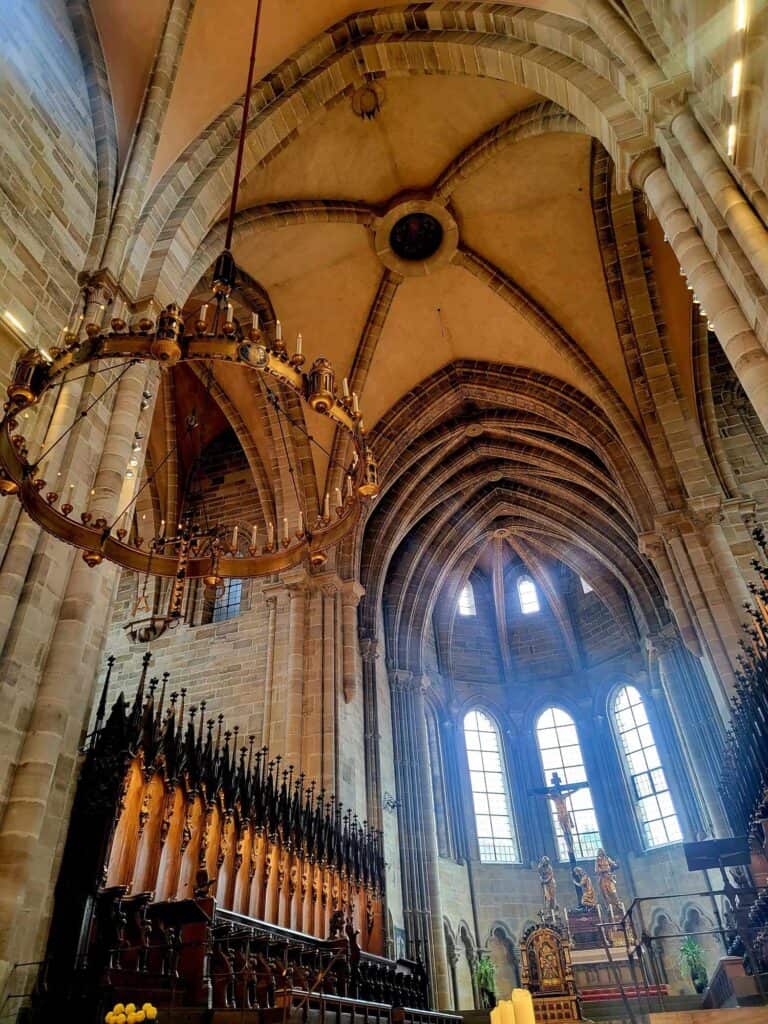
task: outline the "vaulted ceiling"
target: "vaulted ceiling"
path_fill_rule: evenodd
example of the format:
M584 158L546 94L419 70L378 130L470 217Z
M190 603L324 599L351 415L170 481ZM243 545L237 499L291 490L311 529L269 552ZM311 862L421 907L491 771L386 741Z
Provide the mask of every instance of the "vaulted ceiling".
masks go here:
M557 559L592 581L601 599L621 617L626 592L644 629L663 617L656 582L637 549L637 536L651 521L649 494L663 489L640 406L644 394L621 320L621 296L608 248L613 180L610 159L577 119L530 88L481 74L408 73L404 70L360 79L312 115L243 178L233 252L244 277L235 301L241 313L256 309L269 329L279 317L288 343L301 331L308 359L325 354L357 392L384 475L383 495L353 549L343 553L348 572L358 568L369 591L371 625L381 600L419 631L451 574L454 591L500 529L535 560ZM265 519L297 514L288 465L299 467L300 502L311 508L335 482L328 455L340 453L330 425L319 416L288 430L287 451L260 381L226 365L192 376L187 369L166 376L149 443L155 465L173 446L192 406L218 428L231 424L254 472ZM241 95L255 2L197 0L151 173L159 190L172 163ZM92 0L108 66L123 158L138 111L163 20L164 3L129 4L126 0ZM656 275L658 300L683 397L693 407L689 296L661 232L636 210L638 257ZM265 0L256 78L286 61L341 18L371 5L350 0ZM440 220L444 240L434 257L412 264L394 259L386 238L393 222L415 205ZM217 252L224 203L208 228L208 242L187 273L189 308L205 300L207 273ZM157 481L157 505L166 520L177 507L186 456L182 444ZM579 20L577 4L527 4ZM379 0L381 28L395 2ZM360 91L374 108L360 117Z

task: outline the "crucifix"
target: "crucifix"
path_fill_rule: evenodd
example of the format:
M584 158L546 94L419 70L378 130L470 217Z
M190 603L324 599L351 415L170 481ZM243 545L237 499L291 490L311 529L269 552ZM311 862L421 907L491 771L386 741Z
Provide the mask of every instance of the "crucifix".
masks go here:
M564 784L557 772L552 772L550 786L531 790L533 794L543 796L552 801L568 852L569 862L573 865L576 860L573 842L573 836L574 822L567 802L569 796L574 792L588 786L587 782Z

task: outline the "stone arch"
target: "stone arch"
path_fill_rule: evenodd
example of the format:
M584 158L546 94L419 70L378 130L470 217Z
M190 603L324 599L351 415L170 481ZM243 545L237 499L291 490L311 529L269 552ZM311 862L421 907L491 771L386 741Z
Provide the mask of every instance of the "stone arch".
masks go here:
M98 266L105 243L109 227L111 206L117 178L118 148L116 123L108 74L101 42L88 0L67 0L67 8L80 55L91 111L96 153L97 175L97 189L95 219L87 259L87 266L94 269Z
M251 144L246 148L245 176L294 138L304 123L367 74L473 74L528 86L566 109L611 152L624 182L634 153L653 146L643 129L640 94L632 74L608 50L593 31L575 20L524 8L508 8L466 2L448 9L437 3L418 8L388 8L379 20L370 12L352 15L318 36L256 85L252 101ZM175 296L181 275L210 228L211 214L222 208L229 190L241 106L239 99L210 124L164 175L143 211L127 274L128 289L154 292L164 301ZM191 166L197 173L190 185L184 171ZM472 61L464 60L463 50L472 50Z
M496 966L497 988L497 995L501 998L508 998L512 988L520 987L520 962L518 954L518 944L514 939L507 925L502 922L494 922L490 927L486 945Z
M477 997L477 988L474 977L474 967L477 956L471 930L468 924L462 920L459 924L457 930L457 947L460 953L457 965L457 984L460 1003L459 1009L479 1008Z

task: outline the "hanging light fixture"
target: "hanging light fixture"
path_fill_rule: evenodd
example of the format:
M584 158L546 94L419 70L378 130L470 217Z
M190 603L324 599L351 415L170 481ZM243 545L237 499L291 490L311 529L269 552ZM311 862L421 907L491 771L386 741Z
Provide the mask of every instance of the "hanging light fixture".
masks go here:
M342 394L337 394L335 373L329 361L319 356L305 374L301 334L292 354L287 351L279 321L271 338L262 329L256 312L245 324L236 314L231 298L239 277L231 248L247 128L262 2L258 0L224 247L213 268L211 301L189 316L174 302L155 315L151 305L134 325L116 311L107 330L94 323L85 324L84 339L71 332L63 334L62 344L46 352L38 348L25 351L16 362L8 390L0 432L0 495L16 496L32 519L50 534L81 549L87 565L96 566L106 560L141 574L173 579L168 618L179 618L187 580L201 579L216 592L230 578L248 578L278 572L308 559L314 566L325 564L328 549L338 544L355 525L366 502L378 495L378 467L366 440L357 396L343 383ZM188 518L166 534L164 522L158 535L145 541L134 516L136 499L148 480L111 522L86 511L75 513L71 483L63 504L57 489L49 488L42 467L52 446L33 459L20 423L51 389L67 382L71 370L106 363L105 368L115 369L115 359L125 368L54 444L59 444L130 367L141 361L154 361L164 370L184 362L205 361L208 365L221 361L263 374L266 381L276 381L299 397L306 408L331 420L351 440L352 458L344 470L344 489L337 488L333 516L328 494L317 511L300 510L295 532L284 518L282 531L267 520L262 537L257 527L242 535L216 526L201 530ZM267 395L279 415L285 415L275 392L267 386ZM131 453L141 452L141 434L135 435ZM147 389L142 396L142 408L147 408L153 396ZM137 460L132 456L125 477L133 477Z

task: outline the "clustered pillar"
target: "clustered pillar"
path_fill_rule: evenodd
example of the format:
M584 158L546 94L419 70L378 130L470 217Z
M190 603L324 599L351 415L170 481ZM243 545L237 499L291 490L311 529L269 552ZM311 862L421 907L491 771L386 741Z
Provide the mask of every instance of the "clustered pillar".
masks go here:
M423 692L421 679L410 672L397 670L391 673L393 734L399 808L404 915L411 956L421 956L428 967L433 1005L445 1009L449 1008L451 999L438 873L438 853Z

